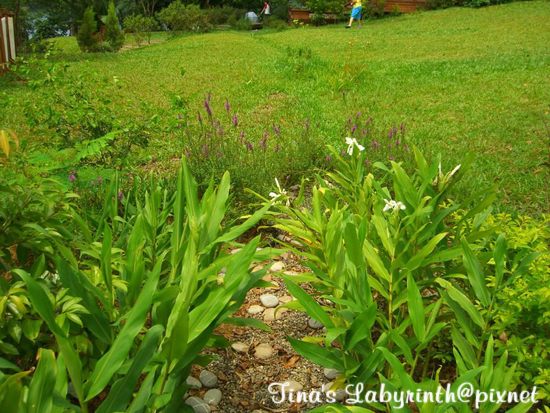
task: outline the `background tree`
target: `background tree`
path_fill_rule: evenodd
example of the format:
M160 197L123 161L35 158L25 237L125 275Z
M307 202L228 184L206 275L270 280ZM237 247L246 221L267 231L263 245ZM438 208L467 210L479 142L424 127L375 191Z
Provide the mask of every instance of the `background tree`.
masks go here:
M97 37L95 35L97 32L97 23L95 17L95 13L92 5L85 10L83 17L82 22L78 31L77 38L78 43L81 50L87 52L96 50L98 43Z
M120 26L119 20L117 16L115 5L113 1L111 1L108 7L108 11L105 23L106 27L105 34L105 39L109 44L111 51L117 51L123 46L124 42L124 35Z

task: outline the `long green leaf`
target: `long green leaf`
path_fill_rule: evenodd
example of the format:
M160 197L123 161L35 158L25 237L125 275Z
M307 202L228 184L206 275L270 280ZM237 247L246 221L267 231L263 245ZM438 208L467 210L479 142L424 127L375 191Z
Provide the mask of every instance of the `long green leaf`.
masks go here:
M477 297L484 306L488 307L490 303L490 294L486 284L485 277L481 266L470 247L464 236L461 240L463 251L463 259L464 265L467 271L468 278Z
M408 310L411 320L414 332L419 342L423 342L425 338L425 322L423 301L417 285L414 280L413 276L409 273L407 275L407 290Z
M32 379L29 389L27 404L28 413L33 413L37 412L44 413L51 413L53 406L53 401L54 389L56 381L57 371L57 366L54 351L46 349L40 349L38 365Z
M150 274L148 279L134 306L125 317L126 321L123 328L115 339L112 346L108 351L98 362L92 374L87 382L89 389L86 398L87 402L100 393L107 385L113 376L123 364L134 342L135 337L139 333L145 322L158 282L163 259L159 259L156 266Z

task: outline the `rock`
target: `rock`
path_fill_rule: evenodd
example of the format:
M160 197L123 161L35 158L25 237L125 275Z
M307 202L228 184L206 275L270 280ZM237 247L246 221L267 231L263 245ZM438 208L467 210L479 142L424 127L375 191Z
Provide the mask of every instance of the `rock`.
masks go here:
M232 250L229 252L232 254L237 254L241 249L242 248L237 248Z
M208 388L212 388L216 386L218 384L218 380L217 376L213 373L207 370L202 370L199 377L200 380L203 385Z
M293 297L289 295L286 295L281 297L280 296L279 301L284 304L285 304L291 301L293 301Z
M264 307L271 308L275 307L279 304L279 300L275 295L271 294L264 294L260 296L260 300Z
M272 275L270 274L268 274L262 277L263 282L264 281L268 282L272 282Z
M275 261L270 268L270 271L274 272L278 272L283 270L285 266L284 262L280 261Z
M249 347L247 344L240 342L234 342L231 347L237 352L242 353L247 353L249 349Z
M263 314L263 320L267 322L270 321L274 321L275 319L275 308L269 308L265 310Z
M255 357L259 359L267 359L274 355L274 351L271 345L267 343L263 343L258 345L255 349Z
M192 389L200 389L202 386L201 382L197 379L191 376L188 376L186 380L186 384Z
M195 413L209 413L212 411L211 410L208 404L203 400L198 397L190 397L184 402L192 408Z
M347 393L345 389L344 388L336 389L332 389L332 387L334 383L332 382L326 383L328 384L323 385L322 389L325 393L329 391L333 391L335 393L334 396L335 400L340 402L346 399L347 397Z
M262 270L264 266L262 265L255 265L257 266L253 267L252 272L257 272Z
M211 389L206 392L203 397L203 399L206 403L210 405L214 405L214 406L219 404L222 398L222 393L219 389L215 388L217 389Z
M264 311L264 307L263 307L259 305L251 305L248 309L247 311L248 313L253 315L262 313Z
M308 326L313 329L319 329L323 328L323 324L316 320L312 318L309 318L308 321Z
M340 372L338 370L329 368L325 368L323 371L324 374L327 379L332 380L333 380L340 375Z
M303 390L303 385L297 381L289 380L290 381L285 381L283 384L286 392L298 392L302 390Z

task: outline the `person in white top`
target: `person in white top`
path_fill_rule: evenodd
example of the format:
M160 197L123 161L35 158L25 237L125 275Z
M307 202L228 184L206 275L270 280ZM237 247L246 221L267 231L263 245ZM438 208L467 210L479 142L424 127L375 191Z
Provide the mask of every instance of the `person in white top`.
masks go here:
M269 1L264 1L263 9L261 10L260 15L261 17L263 14L264 18L267 18L270 14L270 6L268 2Z

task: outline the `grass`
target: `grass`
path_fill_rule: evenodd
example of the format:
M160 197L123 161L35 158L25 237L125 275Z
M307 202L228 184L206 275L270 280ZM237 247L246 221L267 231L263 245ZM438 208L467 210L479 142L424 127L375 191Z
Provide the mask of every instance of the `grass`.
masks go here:
M142 161L155 160L156 166L177 155L180 150L171 131L162 127L173 120L174 112L170 102L179 95L192 115L203 109L204 96L211 91L214 108L222 108L226 98L239 114L241 126L259 133L275 124L288 129L299 128L309 119L318 142L334 143L344 141L346 120L359 111L371 116L382 134L394 125L406 124L408 139L429 154L441 154L446 169L464 161L468 152L473 155L473 167L460 190L467 192L497 183L504 209L526 212L548 211L550 99L550 2L536 1L515 3L478 9L457 8L406 15L368 22L360 29L346 30L342 25L316 28L310 27L277 32L238 32L228 31L166 39L163 35L155 36L153 45L124 51L118 54L80 54L73 38L58 39L62 51L56 58L69 64L68 71L90 79L90 88L97 77L107 80L119 79L112 100L120 119L144 119L158 114L160 123L146 152L135 156ZM11 86L7 89L12 103L0 116L0 124L14 129L30 141L44 140L27 128L20 112L21 105L42 92L23 85Z

